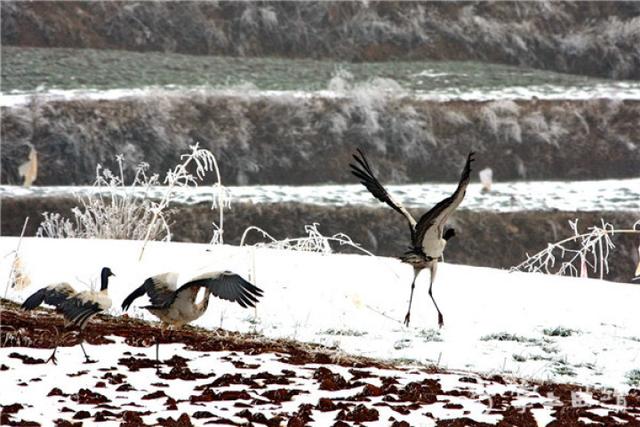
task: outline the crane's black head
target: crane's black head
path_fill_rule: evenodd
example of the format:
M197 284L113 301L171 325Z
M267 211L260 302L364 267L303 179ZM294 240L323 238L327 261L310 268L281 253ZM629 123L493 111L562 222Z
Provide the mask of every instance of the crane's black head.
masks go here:
M443 236L444 240L448 242L448 241L456 235L454 228L447 228L444 232Z
M108 266L101 269L101 290L103 290L107 289L108 285L108 278L111 276L115 276L115 275Z

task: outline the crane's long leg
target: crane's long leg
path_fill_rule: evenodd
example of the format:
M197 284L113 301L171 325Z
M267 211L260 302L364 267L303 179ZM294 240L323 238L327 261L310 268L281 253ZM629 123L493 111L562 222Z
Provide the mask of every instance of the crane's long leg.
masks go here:
M444 326L443 317L442 313L441 313L435 300L432 293L432 287L434 282L437 269L437 260L434 260L430 267L430 278L429 295L431 298L438 313L438 325L441 329Z
M159 351L160 339L164 337L167 325L163 322L161 323L160 332L160 336L156 336L156 361L159 365L160 362L159 357Z
M55 337L55 344L54 349L52 353L45 363L47 363L50 361L55 365L57 365L57 360L55 356L59 345L60 337L60 333L57 328L54 327L56 339Z
M56 344L53 348L53 351L45 363L47 363L51 362L55 365L59 364L58 363L58 359L56 359L56 353L61 340L64 339L64 332L61 333L54 325L53 329L55 332L56 340Z
M84 339L84 335L83 337L82 331L80 331L79 338L80 338L80 342L79 344L82 350L86 360L85 359L85 363L94 363L94 361L90 359L83 345Z
M410 316L412 301L414 291L415 287L415 282L420 271L420 270L414 267L414 277L411 285L411 289L409 305L407 313L404 320L404 325L408 327L410 322Z

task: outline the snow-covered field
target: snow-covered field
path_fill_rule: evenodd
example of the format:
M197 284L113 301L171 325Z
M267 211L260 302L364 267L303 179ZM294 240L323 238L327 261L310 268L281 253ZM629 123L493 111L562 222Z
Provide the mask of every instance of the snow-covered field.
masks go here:
M141 243L129 241L69 240L24 238L20 250L23 272L31 279L31 286L22 290L9 289L7 298L20 302L37 288L60 281L68 281L81 290L96 282L101 267L108 266L118 275L112 279L109 292L114 302L111 314L120 315L120 302L148 276L167 271L180 272L182 283L201 270L228 269L245 276L265 290L265 296L255 311L215 300L196 325L260 333L267 337L280 337L335 346L348 353L420 364L434 364L441 368L499 374L512 377L612 387L621 392L629 390L632 371L640 366L640 324L637 320L640 297L640 287L630 284L519 273L442 263L438 271L434 294L444 314L445 328L437 330L436 313L427 295L428 272L423 272L417 284L410 328L402 326L408 300L412 270L395 259L353 255L326 255L259 248L151 242L147 248L142 262L137 261ZM18 238L4 237L0 239L1 277L7 278ZM132 315L147 319L154 318L141 309L134 309Z
M616 211L625 210L640 210L640 178L632 179L565 182L553 181L494 183L491 192L482 193L480 184L470 184L463 206L470 210L486 210L504 212L531 210L593 211L606 210ZM231 186L227 188L233 201L259 203L304 202L311 204L339 206L353 204L373 206L380 205L361 184L348 185L294 186L265 185L261 186ZM388 185L388 190L408 207L427 209L453 192L457 184L430 184ZM82 186L36 186L28 188L17 186L0 185L0 197L46 197L78 195L103 191L100 187ZM178 203L190 204L210 202L212 198L212 187L185 187L178 190L175 199ZM161 198L166 190L164 186L147 190L139 187L126 187L126 191L131 191L141 197Z

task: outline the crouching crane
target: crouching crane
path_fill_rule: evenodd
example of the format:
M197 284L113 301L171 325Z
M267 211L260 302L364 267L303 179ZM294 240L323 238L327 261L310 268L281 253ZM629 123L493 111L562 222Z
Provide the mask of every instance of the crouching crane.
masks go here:
M144 283L130 294L122 303L122 308L125 312L137 298L147 294L152 305L142 306L161 320L164 330L167 326L176 327L181 327L201 317L208 307L210 294L221 299L238 303L242 308L254 307L263 293L261 289L245 280L240 276L229 271L205 273L177 288L178 273L166 273L147 278ZM205 289L204 298L199 302L195 301L201 288ZM156 340L156 361L159 361L159 340Z
M84 348L83 330L89 320L98 313L109 309L112 303L107 293L109 277L115 276L107 266L101 270L101 286L100 291L88 291L76 292L72 286L64 282L48 286L37 291L26 299L21 307L26 310L31 310L43 304L54 306L58 312L63 314L65 321L65 329L79 329L80 345L87 363L91 361ZM59 342L58 336L54 350L47 362L51 361L57 365L56 354Z
M456 191L449 197L442 200L420 218L417 222L402 204L394 200L374 175L364 154L358 149L354 157L356 164L350 164L352 174L356 176L375 198L385 203L404 216L409 225L411 236L411 245L408 251L400 258L402 262L412 265L414 270L408 311L404 320L404 325L409 326L412 299L416 280L421 270L429 268L431 273L430 278L429 294L438 313L438 324L440 328L444 325L443 316L436 303L432 293L432 288L437 269L438 260L443 254L444 249L448 240L455 236L455 230L451 228L444 228L448 218L463 200L470 180L471 164L474 160L474 152L469 153Z

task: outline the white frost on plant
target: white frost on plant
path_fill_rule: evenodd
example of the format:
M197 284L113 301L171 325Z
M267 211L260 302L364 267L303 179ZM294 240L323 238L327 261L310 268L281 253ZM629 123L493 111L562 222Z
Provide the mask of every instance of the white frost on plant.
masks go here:
M608 259L611 252L615 247L610 237L616 234L640 234L640 220L635 223L631 229L615 229L613 225L602 220L601 226L593 226L588 228L586 233L580 233L578 229L578 219L569 222L573 235L557 242L548 244L547 248L531 256L527 255L527 259L517 266L513 267L512 271L536 272L548 274L567 275L578 277L588 277L589 271L596 274L602 280L609 271Z

